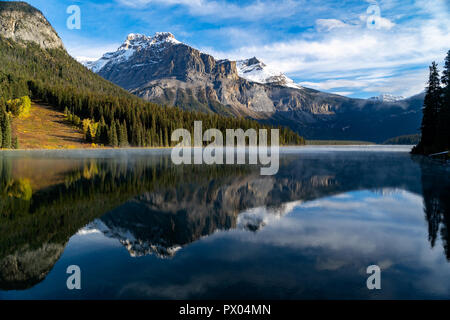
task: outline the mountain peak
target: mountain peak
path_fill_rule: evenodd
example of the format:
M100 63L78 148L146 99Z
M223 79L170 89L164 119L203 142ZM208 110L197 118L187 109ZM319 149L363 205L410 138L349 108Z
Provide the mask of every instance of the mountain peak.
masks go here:
M388 102L395 102L400 101L405 99L405 97L401 96L396 96L389 94L381 94L381 95L374 97L369 98L369 100L373 101Z
M39 11L39 10L25 2L21 1L0 1L0 12L7 11L20 11L32 14L39 13L43 14Z
M128 35L126 39L126 41L133 41L137 39L139 39L148 38L145 35L133 33L132 33L128 34Z
M169 32L157 32L153 37L142 34L133 33L129 33L125 41L117 50L125 50L141 48L164 43L180 44L179 40L176 40L173 34Z
M24 2L8 1L0 1L0 35L15 41L27 41L37 43L41 48L45 49L64 48L63 44L56 32L47 20L39 10Z
M238 60L236 64L238 71L238 75L243 78L249 81L264 84L272 84L284 86L299 89L303 88L299 85L294 83L294 81L282 73L268 66L263 62L256 57L252 57L252 58L244 60Z
M159 40L160 41L166 40L173 41L171 40L176 40L173 34L169 32L156 32L154 38Z
M259 64L263 66L266 66L263 62L255 57L251 58L246 60L248 65L254 65Z
M148 36L143 34L133 33L128 34L123 44L114 52L105 53L98 61L81 61L85 66L94 72L98 72L107 65L111 66L117 64L127 61L137 52L144 50L150 50L154 49L155 52L169 46L181 44L178 40L176 40L173 34L169 32L158 32L153 36Z

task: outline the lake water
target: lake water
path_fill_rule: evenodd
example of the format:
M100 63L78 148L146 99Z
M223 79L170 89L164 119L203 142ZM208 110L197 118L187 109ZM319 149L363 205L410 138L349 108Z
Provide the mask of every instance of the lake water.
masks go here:
M170 160L170 151L141 150L91 151L3 152L0 156L0 299L318 299L385 299L450 298L450 171L449 166L420 157L410 157L408 147L304 147L281 149L279 174L272 176L261 176L257 166L173 166ZM376 264L381 268L381 290L367 290L367 267ZM67 269L69 265L78 265L81 271L81 290L67 290Z

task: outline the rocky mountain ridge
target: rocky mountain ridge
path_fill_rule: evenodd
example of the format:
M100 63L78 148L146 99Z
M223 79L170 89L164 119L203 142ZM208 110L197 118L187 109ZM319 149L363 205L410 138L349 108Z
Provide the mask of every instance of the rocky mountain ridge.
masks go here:
M97 61L86 64L86 66L108 80L149 101L187 109L229 115L250 117L274 125L285 125L309 139L329 139L362 140L380 142L395 136L416 133L421 121L421 95L406 99L381 98L373 99L355 99L306 88L296 84L286 76L270 67L255 57L246 60L234 61L225 59L219 60L175 39L171 32L156 33L153 37L130 34L116 52L107 53Z
M44 49L63 49L64 47L62 42L59 36L40 11L23 2L10 2L0 1L0 36L11 39L15 41L34 42Z

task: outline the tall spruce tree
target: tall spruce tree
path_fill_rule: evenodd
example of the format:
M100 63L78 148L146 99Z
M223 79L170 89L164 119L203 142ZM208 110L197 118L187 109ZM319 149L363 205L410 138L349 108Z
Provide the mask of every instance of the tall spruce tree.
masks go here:
M90 143L95 142L90 129L89 127L86 133L86 141Z
M128 146L128 142L127 127L125 120L121 125L119 124L118 123L118 128L121 128L118 130L119 138L118 136L119 142L119 146L122 147Z
M109 145L114 146L112 147L117 147L118 145L118 140L117 133L116 124L115 120L112 120L112 121L109 132Z
M442 92L440 77L437 65L434 61L429 68L430 72L424 103L421 130L422 134L420 143L413 149L413 153L426 154L432 153L435 149L437 143L438 119L438 114L441 108L442 100L441 96Z
M444 67L442 79L441 79L444 86L443 91L443 100L441 109L440 114L440 123L439 127L440 141L440 147L444 150L450 150L450 50L449 50L446 57Z
M8 114L4 114L2 126L3 135L2 136L2 148L6 149L10 149L11 148L12 138L11 129L11 125L10 120Z
M17 136L16 135L13 139L12 146L13 149L18 149L20 148L19 143Z

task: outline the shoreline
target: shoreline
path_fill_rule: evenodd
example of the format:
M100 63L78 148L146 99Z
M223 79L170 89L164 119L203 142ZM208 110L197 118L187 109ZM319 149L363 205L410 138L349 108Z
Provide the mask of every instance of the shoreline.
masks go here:
M0 149L0 154L4 153L27 152L62 152L60 151L69 152L81 152L85 151L89 152L96 151L157 151L171 150L175 147L126 147L122 148L104 147L99 147L97 148L43 148L11 149ZM326 148L333 148L337 149L354 148L360 149L361 148L396 148L405 149L414 147L414 145L393 145L371 144L350 144L346 145L342 144L337 145L335 144L326 144L320 145L318 144L310 145L299 145L279 146L280 149L299 148L305 149ZM237 149L241 149L244 147L232 147ZM190 147L196 149L201 147ZM248 149L248 146L244 148Z

